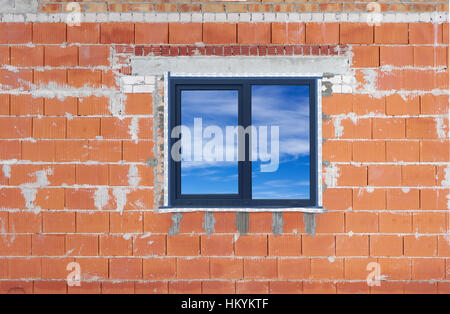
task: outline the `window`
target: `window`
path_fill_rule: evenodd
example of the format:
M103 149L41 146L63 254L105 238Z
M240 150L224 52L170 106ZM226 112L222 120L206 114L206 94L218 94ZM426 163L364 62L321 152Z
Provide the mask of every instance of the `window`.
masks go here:
M226 207L261 208L313 207L318 206L317 101L317 78L277 78L259 77L255 78L179 77L169 77L169 84L168 192L168 206L173 207L192 207L197 208Z

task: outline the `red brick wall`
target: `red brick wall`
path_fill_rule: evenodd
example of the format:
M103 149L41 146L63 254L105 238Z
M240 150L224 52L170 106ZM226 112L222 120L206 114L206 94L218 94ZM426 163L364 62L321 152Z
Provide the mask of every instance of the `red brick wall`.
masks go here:
M93 292L98 293L221 293L305 293L450 292L449 191L448 97L436 91L448 90L448 24L413 23L385 24L378 26L355 23L296 24L288 34L278 23L200 24L89 23L71 27L63 23L0 23L0 222L0 292L55 293ZM313 54L333 57L337 45L353 54L352 66L359 88L352 94L336 94L323 98L323 112L329 118L323 122L323 159L338 170L335 186L325 190L324 205L329 211L319 216L315 237L305 234L301 213L284 213L284 233L275 237L271 231L272 217L271 213L250 213L249 235L237 236L234 213L213 213L216 223L213 235L206 235L203 225L204 213L183 213L179 234L170 237L171 214L155 213L154 181L155 169L145 162L154 156L155 133L152 107L156 94L129 94L124 103L123 117L111 114L110 99L120 94L116 78L130 73L129 56L152 53L163 55L188 55L192 48L208 54ZM67 287L67 264L74 261L81 265L82 287ZM379 287L369 287L366 282L369 262L379 262L384 279ZM141 179L138 187L130 185L127 175L134 164ZM129 131L133 118L138 118L140 130L135 141ZM367 69L376 76L375 82L368 82ZM99 195L108 195L106 202L96 201ZM194 47L200 41L208 44L203 48ZM337 137L336 125L344 129ZM66 98L49 97L63 93ZM400 93L411 92L404 98ZM125 193L126 203L120 201Z

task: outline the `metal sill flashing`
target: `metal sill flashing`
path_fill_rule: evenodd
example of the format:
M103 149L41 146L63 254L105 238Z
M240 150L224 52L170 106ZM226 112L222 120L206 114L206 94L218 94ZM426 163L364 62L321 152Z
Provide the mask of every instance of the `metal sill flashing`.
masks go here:
M271 208L258 207L254 208L225 208L214 208L178 207L172 207L164 206L158 208L158 212L163 213L171 213L194 212L291 212L316 213L323 213L327 212L327 209L321 206L317 207L297 207L275 208L271 207Z

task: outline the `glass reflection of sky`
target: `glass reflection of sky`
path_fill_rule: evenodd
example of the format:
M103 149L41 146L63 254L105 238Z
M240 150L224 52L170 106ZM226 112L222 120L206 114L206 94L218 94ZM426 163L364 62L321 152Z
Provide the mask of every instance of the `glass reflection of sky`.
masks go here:
M217 126L221 128L225 138L225 126L238 126L238 90L183 90L181 93L181 124L188 127L191 130L192 154L193 159L194 132L193 128L194 124L194 118L202 118L203 130L209 126ZM238 194L238 163L224 161L220 162L190 161L181 161L181 194ZM203 148L208 141L208 139L203 138Z
M260 172L260 161L252 162L252 186L254 199L309 199L310 162L309 155L309 87L303 86L253 85L252 90L252 122L254 126L267 125L279 126L279 138L280 162L277 172Z

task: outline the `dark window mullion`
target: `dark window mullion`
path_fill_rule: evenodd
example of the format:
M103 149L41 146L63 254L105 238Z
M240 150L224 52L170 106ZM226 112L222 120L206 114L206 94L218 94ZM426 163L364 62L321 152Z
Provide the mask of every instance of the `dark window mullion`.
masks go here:
M250 136L246 136L245 141L245 161L242 162L243 166L243 171L242 175L241 182L243 182L243 192L242 196L244 200L249 201L252 199L252 164L250 160L251 149L250 145ZM251 125L251 84L245 83L243 86L243 97L241 125L245 129Z

